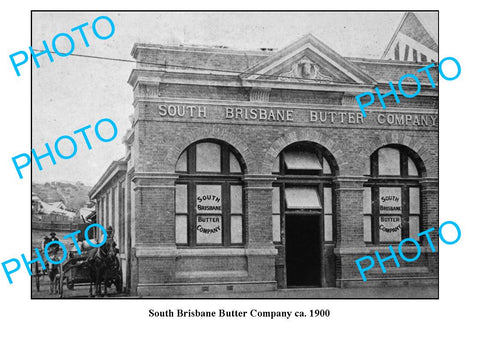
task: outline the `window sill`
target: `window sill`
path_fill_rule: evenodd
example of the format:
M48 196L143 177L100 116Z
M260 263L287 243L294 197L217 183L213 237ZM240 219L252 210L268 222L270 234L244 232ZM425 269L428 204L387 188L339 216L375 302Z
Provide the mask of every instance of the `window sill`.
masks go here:
M334 254L339 255L374 255L375 251L377 251L381 254L390 254L391 252L388 245L383 246L375 245L374 246L356 247L342 247L334 249ZM413 253L416 254L417 252L417 248L413 246L412 247L406 246L402 246L402 253L407 254ZM421 246L421 250L422 254L425 253L433 253L433 252L430 246ZM395 244L391 246L397 255L398 253L398 244Z
M225 256L277 256L277 249L273 247L249 248L230 247L228 248L224 247L214 248L192 248L160 247L149 247L141 246L136 248L136 257L180 257Z

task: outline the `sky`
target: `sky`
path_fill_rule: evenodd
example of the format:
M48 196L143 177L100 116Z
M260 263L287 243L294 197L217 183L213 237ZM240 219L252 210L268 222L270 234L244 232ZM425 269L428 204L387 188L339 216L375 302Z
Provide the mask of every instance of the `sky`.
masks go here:
M74 54L89 55L132 60L130 53L134 43L141 43L225 46L236 49L283 48L306 34L311 33L343 56L371 58L380 58L401 19L403 12L309 12L267 13L239 12L235 13L169 12L36 12L32 14L32 48L41 50L43 39L49 45L56 34L66 32L79 25L88 22L84 30L90 46L86 47L78 33L70 33L75 42ZM134 63L68 56L63 58L55 55L52 64L45 55L39 57L40 68L32 67L32 146L39 155L46 152L45 142L52 147L59 136L66 135L74 137L78 144L77 154L71 159L57 159L57 165L52 165L49 159L42 159L42 172L34 163L32 181L40 183L54 181L82 182L87 185L94 185L111 162L124 156L125 148L121 140L130 125L128 117L133 113L133 95L131 86L126 83ZM92 127L102 118L112 118L118 129L118 135L113 141L106 143L97 140ZM108 40L101 40L95 37L91 28L92 22L101 14L111 18L115 25L114 35ZM80 135L76 135L72 132L88 125L93 126L86 132L93 148L89 150ZM105 21L99 21L98 29L100 34L107 34L109 30ZM66 154L70 153L68 142L64 141L59 148ZM68 46L59 39L57 45L59 50L66 51Z

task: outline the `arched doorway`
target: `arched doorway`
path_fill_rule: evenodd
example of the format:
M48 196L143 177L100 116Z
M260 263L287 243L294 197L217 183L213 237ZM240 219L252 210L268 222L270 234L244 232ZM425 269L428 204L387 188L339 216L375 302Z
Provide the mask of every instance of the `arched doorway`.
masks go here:
M272 173L277 177L273 185L272 204L272 216L273 238L274 243L279 252L279 264L276 269L277 279L280 287L322 287L335 285L335 261L333 253L335 237L335 223L333 178L337 171L338 167L331 153L320 145L310 142L298 142L288 146L277 156Z

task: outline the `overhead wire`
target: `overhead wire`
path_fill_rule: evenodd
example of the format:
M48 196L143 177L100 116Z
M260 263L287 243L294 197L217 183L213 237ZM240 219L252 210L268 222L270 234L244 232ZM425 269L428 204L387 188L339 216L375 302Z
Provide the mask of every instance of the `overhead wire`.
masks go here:
M203 71L205 71L231 73L235 75L240 75L246 72L242 72L231 70L219 69L202 67L183 65L179 65L163 63L159 63L140 61L117 58L99 56L80 54L72 53L67 56L71 56L87 58L105 60L123 62L133 63L153 66L157 66L164 67L166 72L168 72L167 67L189 69ZM281 76L283 78L306 81L304 80L316 81L324 83L329 81L322 80L312 79L307 79L298 77L288 76ZM256 73L249 73L249 75L254 75L263 76L269 78L275 78L280 77L277 75L271 75ZM40 52L45 52L45 50L32 49L33 51ZM55 52L50 52L50 53L59 55Z

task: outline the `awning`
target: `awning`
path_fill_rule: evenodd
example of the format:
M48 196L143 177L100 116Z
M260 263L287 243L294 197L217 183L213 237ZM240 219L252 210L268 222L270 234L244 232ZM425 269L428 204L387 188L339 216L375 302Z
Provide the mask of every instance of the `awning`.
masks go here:
M300 151L294 150L296 151L286 151L284 154L285 164L288 170L321 170L322 168L318 157L315 153L306 151Z
M322 209L321 204L319 198L318 193L316 188L308 187L292 187L288 188L285 188L285 192L287 209Z

